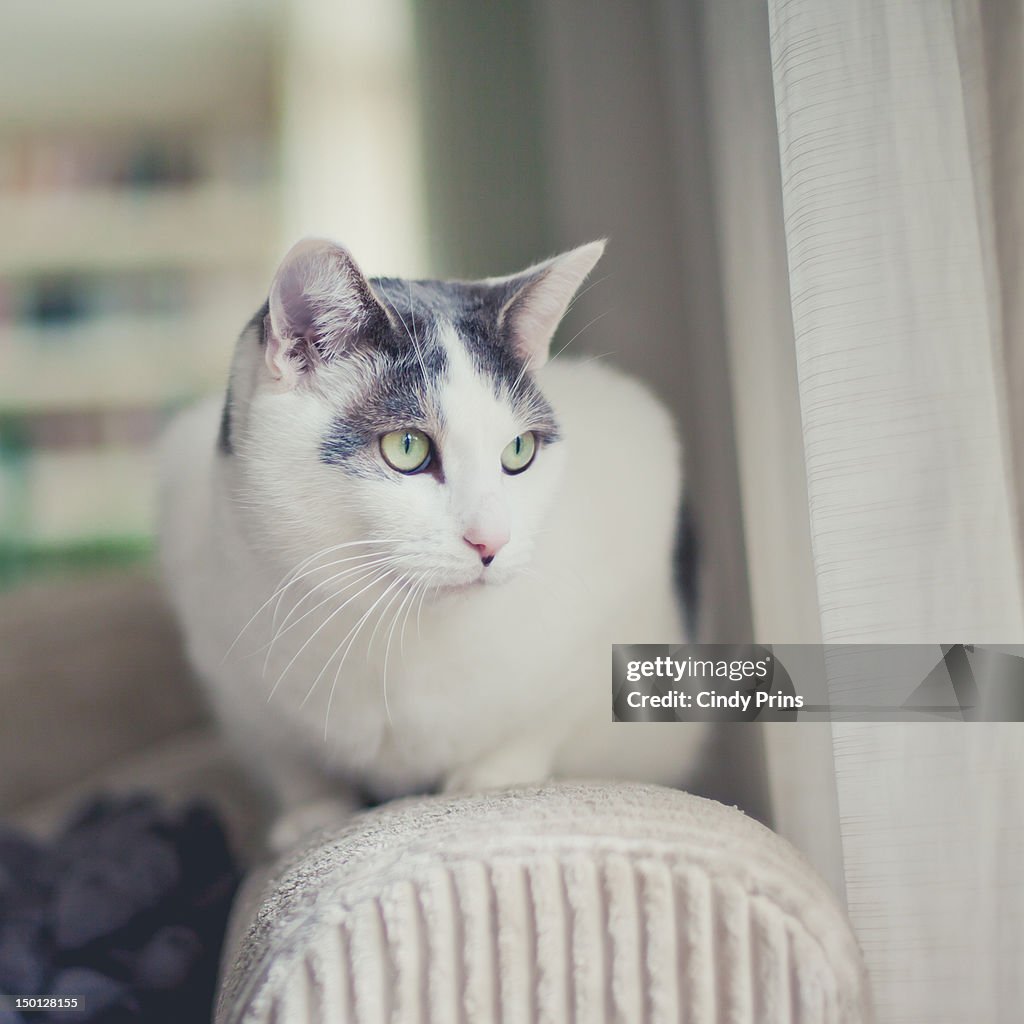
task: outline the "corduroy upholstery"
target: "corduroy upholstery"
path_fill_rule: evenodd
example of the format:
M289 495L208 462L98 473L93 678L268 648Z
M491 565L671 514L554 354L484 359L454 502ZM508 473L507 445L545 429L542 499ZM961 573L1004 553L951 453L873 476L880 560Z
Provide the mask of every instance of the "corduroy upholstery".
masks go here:
M860 951L830 891L789 844L734 808L661 787L622 784L564 783L476 796L409 799L361 814L342 830L321 835L251 879L236 907L225 959L217 1024L326 1024L540 1022L684 1022L696 1024L857 1024L873 1020Z

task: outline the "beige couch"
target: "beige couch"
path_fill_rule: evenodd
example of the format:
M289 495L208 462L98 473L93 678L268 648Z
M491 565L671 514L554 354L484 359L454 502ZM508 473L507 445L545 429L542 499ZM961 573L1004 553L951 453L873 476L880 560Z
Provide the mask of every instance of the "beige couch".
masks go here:
M873 1019L860 950L828 888L788 844L732 807L658 787L570 783L459 798L415 798L363 813L345 829L317 836L275 864L260 864L261 802L220 744L189 681L175 629L150 575L133 571L34 585L0 595L0 813L45 833L71 804L98 789L153 788L170 799L204 796L222 811L236 848L252 866L237 902L223 963L217 1024L525 1022L682 1021L698 1024L853 1024Z
M0 814L44 833L81 797L100 787L118 789L151 788L173 799L199 794L213 801L224 814L238 849L255 851L262 803L232 762L212 729L183 659L177 630L153 576L143 569L102 573L25 585L0 594Z

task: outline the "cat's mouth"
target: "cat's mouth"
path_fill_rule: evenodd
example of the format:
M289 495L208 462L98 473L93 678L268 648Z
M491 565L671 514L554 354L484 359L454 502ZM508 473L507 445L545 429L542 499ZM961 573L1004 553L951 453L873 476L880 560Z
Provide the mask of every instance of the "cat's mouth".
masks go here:
M491 568L484 567L473 577L469 579L456 579L451 582L438 585L436 592L439 597L449 595L470 594L481 591L485 588L503 583L509 577L503 572L496 572Z
M480 588L486 585L487 581L485 574L482 573L472 580L441 585L438 589L439 596L452 595L471 592Z
M490 565L478 567L474 575L468 577L457 571L453 572L450 579L431 588L438 599L450 595L470 594L501 585L518 574L512 565L507 564L502 566Z

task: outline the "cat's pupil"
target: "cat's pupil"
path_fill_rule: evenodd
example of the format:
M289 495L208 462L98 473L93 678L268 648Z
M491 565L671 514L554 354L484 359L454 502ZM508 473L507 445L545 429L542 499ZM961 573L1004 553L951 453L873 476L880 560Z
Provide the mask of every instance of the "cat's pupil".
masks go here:
M407 433L404 437L404 447L406 454L408 454L412 445L412 438L411 434Z
M515 439L515 451L517 455L520 454L522 441L521 437L517 436Z

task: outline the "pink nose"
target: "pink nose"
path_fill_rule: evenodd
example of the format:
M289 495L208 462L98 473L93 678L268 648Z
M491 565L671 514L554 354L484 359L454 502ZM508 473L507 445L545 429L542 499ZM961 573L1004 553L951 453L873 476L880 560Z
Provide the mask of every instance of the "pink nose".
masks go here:
M476 549L484 565L489 566L495 556L509 540L509 530L470 528L466 533L463 538L467 544Z

